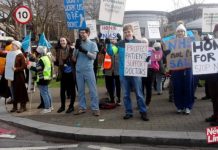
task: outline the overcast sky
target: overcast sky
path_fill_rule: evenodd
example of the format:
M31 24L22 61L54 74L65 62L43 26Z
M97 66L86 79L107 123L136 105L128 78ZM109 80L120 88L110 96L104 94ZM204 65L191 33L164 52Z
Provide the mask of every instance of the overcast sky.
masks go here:
M173 1L180 1L179 6L187 6L188 4L187 0L127 0L126 5L126 11L131 10L149 10L166 11L171 11L175 9L175 7L173 3ZM218 3L218 0L204 0L204 3ZM198 0L196 1L200 1L202 0ZM195 0L191 0L193 1Z

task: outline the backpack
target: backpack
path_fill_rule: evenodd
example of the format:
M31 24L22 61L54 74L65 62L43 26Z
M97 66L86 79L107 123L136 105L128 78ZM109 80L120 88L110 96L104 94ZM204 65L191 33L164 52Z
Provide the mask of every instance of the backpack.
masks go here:
M99 104L99 108L102 109L113 109L117 106L116 105L115 103L102 102L100 103Z

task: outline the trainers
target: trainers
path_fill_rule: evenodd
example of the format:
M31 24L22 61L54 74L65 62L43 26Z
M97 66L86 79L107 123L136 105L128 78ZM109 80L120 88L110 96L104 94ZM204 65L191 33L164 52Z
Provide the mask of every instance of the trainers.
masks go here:
M51 109L52 112L54 109L54 107L52 106L48 109Z
M52 112L51 111L51 109L43 109L40 113L43 114Z
M147 116L147 112L143 112L142 114L141 112L141 119L144 121L149 121L148 117Z
M182 113L182 109L177 109L177 113L179 114Z
M100 110L93 110L93 115L96 116L100 116Z
M87 112L86 111L85 109L80 109L76 111L75 110L74 115L79 115Z
M184 112L186 115L189 115L191 112L189 108L186 108Z
M131 114L127 114L122 118L125 120L132 118L134 116Z

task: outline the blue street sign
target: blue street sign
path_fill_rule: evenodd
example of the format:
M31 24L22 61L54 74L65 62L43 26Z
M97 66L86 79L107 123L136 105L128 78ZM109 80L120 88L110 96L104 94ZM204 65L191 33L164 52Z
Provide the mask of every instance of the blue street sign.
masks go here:
M86 24L85 17L84 13L83 0L64 0L64 8L67 22L67 26L69 30L75 29L79 29L86 28Z

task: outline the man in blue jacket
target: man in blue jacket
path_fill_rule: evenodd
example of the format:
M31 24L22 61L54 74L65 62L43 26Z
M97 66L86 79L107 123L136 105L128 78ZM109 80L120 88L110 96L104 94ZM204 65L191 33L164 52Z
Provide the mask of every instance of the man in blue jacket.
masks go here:
M125 39L120 41L115 45L118 47L119 61L119 69L120 79L124 93L124 99L125 113L125 117L124 115L123 119L129 119L133 117L133 112L131 98L130 96L131 88L133 85L136 96L138 106L141 117L142 120L147 121L149 120L147 116L147 111L144 98L142 91L142 84L141 77L130 76L126 76L124 75L124 71L125 51L125 44L128 43L141 43L140 41L135 39L133 35L133 27L130 25L126 25L123 29ZM112 56L114 55L114 53L112 49L112 44L111 44L109 39L106 39L107 49L107 53Z

